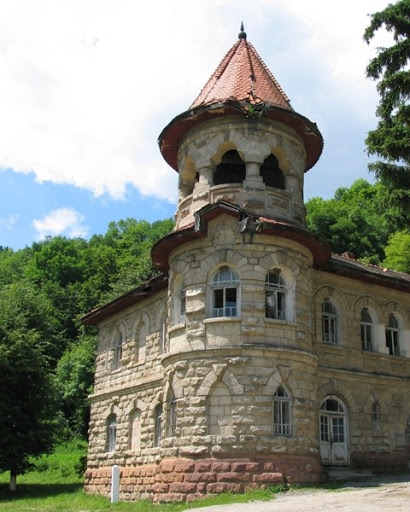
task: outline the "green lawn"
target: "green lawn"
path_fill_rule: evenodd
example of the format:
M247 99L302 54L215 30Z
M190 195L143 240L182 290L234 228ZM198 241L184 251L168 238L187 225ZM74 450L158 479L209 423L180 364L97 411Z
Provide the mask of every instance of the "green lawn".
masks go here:
M54 453L35 461L35 469L17 478L17 490L14 494L8 490L9 473L0 473L0 512L89 512L93 511L144 512L176 512L183 511L189 508L236 502L263 501L273 499L275 493L284 489L278 487L267 490L258 490L239 495L223 494L216 497L211 497L189 505L185 504L155 505L148 501L141 501L132 503L122 502L111 504L109 500L100 496L87 495L83 490L83 480L77 473L81 458L84 454L86 448L84 443L80 441L73 441L58 447Z

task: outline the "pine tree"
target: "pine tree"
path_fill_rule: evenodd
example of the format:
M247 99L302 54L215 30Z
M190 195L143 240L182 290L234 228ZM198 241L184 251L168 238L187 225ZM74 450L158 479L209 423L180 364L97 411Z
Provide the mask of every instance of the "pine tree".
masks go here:
M409 66L410 54L410 0L400 0L394 4L389 4L384 10L371 14L371 21L364 34L364 40L369 44L379 29L383 28L393 35L393 44L388 47L378 48L376 57L371 60L366 69L367 77L377 81L377 88L380 98L376 113L379 120L376 129L369 132L366 141L368 153L381 159L370 164L369 169L374 172L377 178L389 188L389 207L393 205L396 209L396 218L398 227L408 227L410 220L410 74Z

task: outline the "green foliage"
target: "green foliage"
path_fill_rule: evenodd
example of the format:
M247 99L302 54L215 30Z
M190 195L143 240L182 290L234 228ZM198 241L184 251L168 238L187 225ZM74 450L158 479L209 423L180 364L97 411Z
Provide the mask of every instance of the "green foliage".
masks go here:
M368 166L388 189L390 203L395 205L397 209L397 225L403 227L409 224L410 218L410 73L409 65L410 59L410 0L399 0L394 4L390 4L383 10L371 15L371 21L364 34L364 39L368 44L374 38L377 31L383 28L393 36L393 44L388 47L378 48L377 56L371 60L367 68L367 77L378 81L377 88L380 98L376 113L379 119L376 129L369 132L366 141L369 154L382 159L372 163Z
M77 342L72 344L66 351L58 362L55 379L55 385L61 401L61 408L63 413L69 424L70 431L77 435L86 436L89 417L89 404L87 398L92 389L94 376L95 358L96 336L86 335L82 335Z
M306 202L307 216L307 224L310 230L321 239L329 243L334 253L341 254L346 251L353 252L356 258L377 264L384 259L384 249L391 231L391 220L392 212L388 210L383 210L383 206L386 190L380 183L373 185L363 179L359 179L349 188L337 188L333 199L326 200L319 198L313 198Z
M40 334L32 330L20 329L10 330L2 329L0 337L0 425L2 434L0 438L0 469L10 471L10 475L14 477L23 472L29 467L29 457L52 451L56 426L54 419L56 415L56 402L48 367L39 342Z
M150 250L154 242L172 230L174 224L170 219L153 223L131 219L109 224L107 234L92 237L89 241L80 238L50 237L25 249L15 252L8 248L0 247L0 337L2 345L0 368L0 397L5 397L0 406L3 413L13 400L17 412L28 397L25 393L30 391L30 385L39 386L43 382L44 394L31 402L39 411L38 421L33 415L33 427L47 419L54 428L58 423L61 436L76 434L86 437L89 409L87 397L92 389L96 338L92 329L81 326L80 319L85 313L111 298L140 284L159 272L151 265ZM3 438L9 440L14 423L0 414L0 426L8 430ZM52 442L40 443L40 439L33 443L33 454L38 454L52 447ZM25 377L30 381L25 384L22 368L29 365L23 354L33 357L33 364ZM23 393L15 389L8 395L8 389L14 381L11 376L16 374L16 383L23 387ZM19 471L26 467L27 458L20 454ZM54 394L58 397L59 411L52 410L51 405L55 403ZM34 410L27 406L27 414L34 414ZM33 435L30 427L26 435Z
M398 232L392 235L389 239L387 246L385 250L386 256L384 263L385 266L396 271L410 273L410 233L406 231Z

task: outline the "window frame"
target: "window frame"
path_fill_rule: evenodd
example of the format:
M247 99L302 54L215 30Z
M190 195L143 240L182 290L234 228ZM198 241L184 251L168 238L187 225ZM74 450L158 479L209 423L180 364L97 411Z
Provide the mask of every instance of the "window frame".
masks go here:
M337 346L339 345L339 317L337 309L334 303L329 299L322 300L321 309L322 338L323 342L330 345ZM325 311L324 309L325 305L330 305L333 311Z
M280 269L273 269L267 273L265 280L265 318L287 321L286 304L287 289L286 281L282 278L282 273ZM272 306L268 306L269 297L274 297ZM277 282L273 282L276 278Z
M400 330L399 323L396 317L393 313L390 313L389 318L388 324L386 326L385 330L386 342L386 346L389 351L389 355L400 356L400 335L399 337Z
M272 415L273 435L278 436L290 437L292 434L292 424L291 420L292 400L285 388L281 384L277 389L273 397Z
M374 341L374 337L373 320L369 312L369 308L366 307L361 310L360 331L362 351L373 351ZM364 319L364 315L367 315L370 320Z
M168 422L168 437L175 437L176 433L177 415L177 400L175 396L174 392L171 392L169 399Z
M154 409L154 447L160 447L162 439L162 424L163 408L161 403L158 403Z
M115 336L114 339L112 347L113 358L112 359L111 369L114 371L120 369L121 367L121 362L123 355L123 350L124 342L123 335L121 331L118 331Z
M116 448L117 432L117 416L115 413L111 413L107 418L106 423L106 451L110 453L115 452Z
M238 273L229 266L227 265L221 265L213 277L211 284L211 318L235 318L240 316L240 279ZM228 294L232 293L234 291L235 298L232 302L229 298ZM223 279L222 276L228 272L229 274L229 279ZM221 303L222 307L216 307L217 303ZM233 306L229 306L230 303L234 304Z

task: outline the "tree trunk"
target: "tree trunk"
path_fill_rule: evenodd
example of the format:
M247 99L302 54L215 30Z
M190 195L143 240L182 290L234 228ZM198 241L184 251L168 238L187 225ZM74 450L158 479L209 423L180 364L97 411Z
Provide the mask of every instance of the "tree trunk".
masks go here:
M9 487L10 491L16 492L17 471L16 468L11 468L10 471L10 478Z

